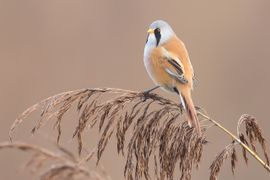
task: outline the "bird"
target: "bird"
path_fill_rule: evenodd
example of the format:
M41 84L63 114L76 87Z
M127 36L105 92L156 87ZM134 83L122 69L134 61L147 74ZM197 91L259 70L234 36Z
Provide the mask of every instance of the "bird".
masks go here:
M151 91L160 87L164 90L172 93L176 93L180 99L180 104L182 108L185 112L189 126L195 129L199 136L201 136L201 129L197 114L192 98L191 93L193 89L193 83L194 73L192 65L189 56L188 52L185 45L177 36L171 27L166 21L160 20L156 20L150 24L149 28L147 32L147 38L146 43L144 49L144 63L146 70L148 74L152 80L156 85L155 87L145 92L149 93Z

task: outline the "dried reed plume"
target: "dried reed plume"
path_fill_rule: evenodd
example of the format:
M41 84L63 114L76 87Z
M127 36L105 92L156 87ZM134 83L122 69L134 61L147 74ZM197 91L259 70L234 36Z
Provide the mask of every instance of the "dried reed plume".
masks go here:
M21 123L34 111L41 107L41 117L31 132L34 133L47 122L54 117L56 117L55 126L58 132L57 143L60 140L62 131L61 126L63 119L63 115L70 109L73 104L76 104L79 113L78 124L74 131L73 137L76 137L78 141L78 151L80 155L84 143L82 140L83 132L88 129L97 126L101 133L101 137L98 143L97 155L98 163L109 141L113 134L117 137L117 152L124 155L125 145L127 150L126 163L124 172L126 179L139 179L144 176L146 179L150 179L148 164L155 155L159 161L159 174L155 175L162 179L166 178L173 179L175 167L178 163L181 173L181 179L191 179L191 171L193 166L197 167L202 155L203 145L205 142L205 136L198 137L193 128L190 128L182 114L178 104L154 94L146 94L135 92L118 89L105 88L101 89L84 89L62 93L48 98L36 104L25 111L16 119L11 128L10 133L10 137L12 140L12 134L15 128ZM105 101L103 97L116 94L116 97ZM129 141L126 140L128 130L132 131L132 135Z
M63 147L58 146L58 152L50 151L41 147L36 146L20 142L8 143L10 142L2 142L0 145L0 150L10 148L23 151L24 152L28 152L32 153L31 159L26 163L25 168L29 168L31 172L41 180L57 180L61 179L70 180L108 180L110 179L105 172L99 172L96 170L91 170L86 166L86 162L90 160L93 154L92 152L84 158L77 159L73 154L66 149L62 148Z
M206 143L205 132L208 126L203 126L202 132L202 136L198 137L196 131L188 126L179 104L155 94L146 94L127 90L108 88L95 88L93 89L83 89L61 93L46 99L30 107L17 118L10 129L10 139L13 140L12 135L15 129L34 111L41 109L41 117L37 122L31 132L34 133L50 120L56 118L54 123L58 133L56 140L59 143L62 131L63 115L71 109L72 105L76 106L79 113L78 122L74 130L73 137L76 137L78 142L78 152L81 153L84 144L82 136L85 131L95 127L99 129L101 136L98 143L97 152L97 164L112 136L116 136L118 153L126 157L124 172L126 179L151 179L149 164L154 163L154 171L155 179L174 179L176 166L178 166L180 173L179 180L190 180L193 167L198 167L202 155L204 144ZM218 123L197 109L201 124L205 119L213 123L218 127L229 135L233 137L234 143L230 145L218 156L211 166L211 180L216 178L225 159L231 156L233 171L237 160L234 146L237 143L244 147L245 159L247 161L246 150L262 164L264 163L255 152L250 149L246 144L245 138L242 133L239 139ZM254 151L255 149L255 142L259 141L264 150L267 161L266 168L268 168L268 157L266 151L265 141L255 120L242 120L239 126L244 122L246 125L246 133Z
M269 165L269 158L267 152L265 141L265 139L262 133L262 131L258 124L257 120L252 116L245 114L240 117L240 118L238 122L237 130L237 134L240 141L239 143L235 138L232 143L225 147L219 155L218 154L210 167L210 180L216 180L218 175L225 160L230 157L231 161L231 167L233 174L235 169L237 160L237 156L235 146L236 146L242 143L249 147L251 146L253 153L257 156L254 158L258 157L255 144L257 141L261 145L264 155L266 162L266 163L261 160L265 168L270 172ZM242 153L246 164L248 163L247 150L243 145L242 147ZM241 125L243 125L244 123L245 129L245 135L240 131ZM249 139L249 144L248 142Z

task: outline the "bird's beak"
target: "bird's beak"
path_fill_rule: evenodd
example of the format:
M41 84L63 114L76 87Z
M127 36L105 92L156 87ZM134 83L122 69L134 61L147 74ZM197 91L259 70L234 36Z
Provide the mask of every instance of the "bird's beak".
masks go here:
M148 29L147 33L150 34L154 33L154 30L150 28L151 29Z

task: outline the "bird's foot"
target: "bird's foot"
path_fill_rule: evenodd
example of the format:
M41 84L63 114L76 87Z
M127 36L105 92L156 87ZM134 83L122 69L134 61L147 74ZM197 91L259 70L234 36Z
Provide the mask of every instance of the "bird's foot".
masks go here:
M145 102L148 98L150 94L150 92L152 92L154 90L159 88L161 86L156 86L153 88L149 89L142 92L140 93L143 94L142 98L143 96L143 102Z

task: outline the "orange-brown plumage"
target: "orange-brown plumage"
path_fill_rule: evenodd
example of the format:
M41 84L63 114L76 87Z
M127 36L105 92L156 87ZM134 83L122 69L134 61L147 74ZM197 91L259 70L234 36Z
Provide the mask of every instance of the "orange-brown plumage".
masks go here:
M153 35L149 34L148 40L153 41L153 42L148 42L146 43L144 59L145 65L148 73L154 82L159 85L164 89L173 92L179 93L180 98L183 106L186 111L188 121L190 125L194 127L197 131L200 136L201 130L197 115L191 96L191 92L193 88L193 73L194 75L192 64L191 64L187 50L184 44L174 33L166 22L160 21L162 22L154 22L151 26L158 28L158 32L151 31L155 34ZM163 33L165 39L166 40L162 39L162 33ZM161 33L159 38L158 33ZM187 80L182 82L182 79ZM154 43L155 41L156 45Z

